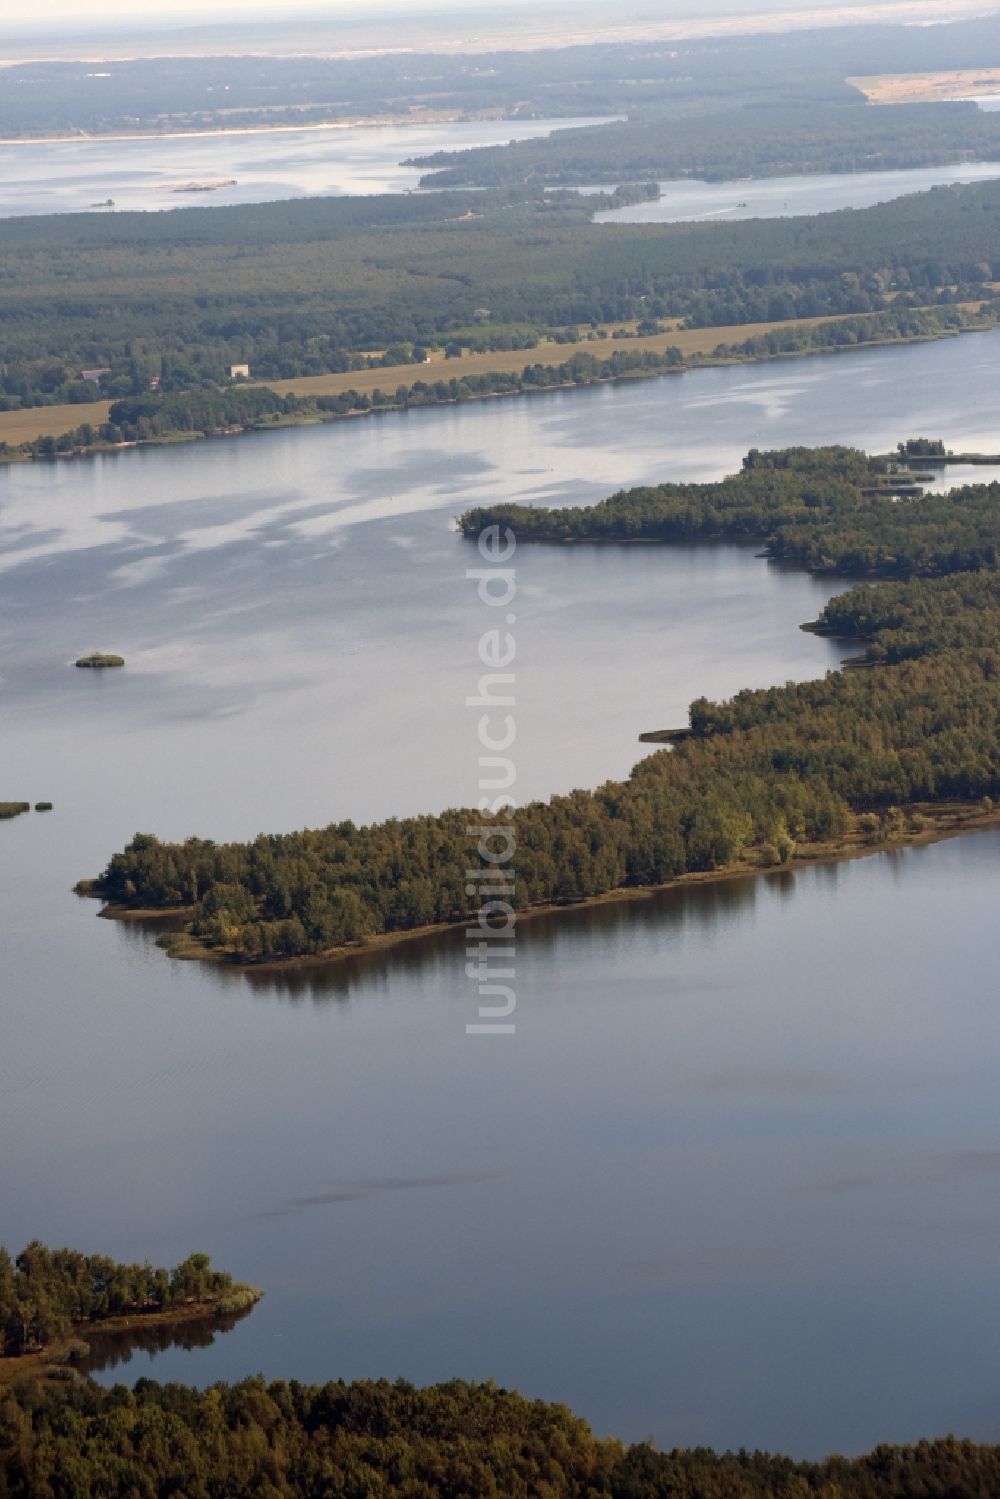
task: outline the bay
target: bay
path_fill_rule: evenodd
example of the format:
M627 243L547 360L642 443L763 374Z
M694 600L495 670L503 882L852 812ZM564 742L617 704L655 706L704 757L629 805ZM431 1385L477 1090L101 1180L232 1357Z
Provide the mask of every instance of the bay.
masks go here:
M477 1003L458 932L334 966L249 976L165 959L142 928L105 922L69 889L137 830L223 838L434 809L475 798L477 639L493 622L466 575L476 552L453 531L452 516L480 500L586 503L628 483L731 472L748 447L838 440L886 450L908 435L942 436L954 450L999 449L994 405L1000 336L990 333L927 345L698 372L650 381L0 471L0 796L54 800L55 811L0 825L2 1238L16 1248L31 1237L165 1263L198 1249L267 1292L255 1312L205 1347L142 1350L100 1378L360 1377L495 1377L535 1395L569 1402L600 1431L673 1443L769 1445L807 1456L952 1430L996 1440L996 1016L993 982L998 835L986 834L849 864L683 891L526 922L517 942L518 1035L509 1039L467 1037ZM517 553L517 794L522 800L628 773L641 729L681 723L691 697L817 674L838 663L836 646L796 628L819 611L833 585L769 566L749 548L538 548ZM72 659L92 647L122 650L125 671L75 672Z

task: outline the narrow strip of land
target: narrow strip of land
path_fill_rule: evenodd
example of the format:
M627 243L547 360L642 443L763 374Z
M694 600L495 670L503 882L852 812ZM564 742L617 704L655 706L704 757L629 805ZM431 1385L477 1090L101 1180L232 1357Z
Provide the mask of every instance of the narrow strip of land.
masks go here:
M610 338L568 344L546 339L530 350L472 352L446 359L443 350L431 351L428 363L421 365L410 363L280 380L259 382L281 395L293 394L303 397L341 394L352 390L369 395L377 388L390 395L401 385L410 386L417 380L462 379L471 375L496 373L521 374L532 365L559 363L576 352L585 351L603 357L617 350L663 354L673 346L686 357L711 354L721 345L736 344L773 331L803 329L843 321L849 316L874 316L878 314L835 314L803 319L670 330L663 333L617 340ZM0 413L0 443L16 446L46 436L58 437L86 423L97 427L108 421L111 401L99 400L91 403L47 406Z
M804 328L844 320L844 313L792 321L718 326L694 329L671 329L663 333L616 340L611 337L571 344L545 340L529 350L472 352L447 359L441 350L431 351L427 365L403 365L266 382L276 393L309 396L340 394L352 389L368 394L378 388L390 394L400 384L410 385L417 379L431 380L456 378L489 373L521 374L532 365L560 363L576 352L587 352L603 358L617 350L663 354L673 346L686 356L711 353L721 344L732 344L782 328Z

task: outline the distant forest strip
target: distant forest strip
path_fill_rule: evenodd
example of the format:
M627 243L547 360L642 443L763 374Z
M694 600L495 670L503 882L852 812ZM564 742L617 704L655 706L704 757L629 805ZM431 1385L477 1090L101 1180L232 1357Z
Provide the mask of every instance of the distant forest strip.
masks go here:
M532 1401L491 1384L453 1382L420 1390L403 1380L315 1386L258 1379L203 1390L141 1379L133 1390L80 1381L60 1388L21 1387L0 1396L0 1489L7 1499L157 1499L164 1494L235 1499L395 1499L463 1499L467 1496L517 1496L521 1499L878 1499L911 1499L920 1496L984 1496L1000 1492L1000 1448L947 1438L907 1447L882 1446L868 1456L809 1463L759 1452L718 1455L707 1449L660 1451L648 1443L627 1447L612 1439L600 1439L564 1406Z
M471 55L394 53L330 56L160 56L107 63L43 60L19 62L0 70L0 137L40 137L245 128L381 117L417 122L429 115L483 113L524 117L620 113L668 107L681 116L749 103L861 101L844 78L886 67L914 71L936 68L973 68L996 49L1000 31L994 18L929 28L887 25L824 29L821 33L731 37L663 43L600 44Z
M77 1327L123 1317L190 1311L193 1305L222 1314L245 1306L258 1298L259 1292L235 1284L230 1274L213 1270L208 1255L193 1254L171 1271L148 1264L121 1264L104 1255L87 1255L71 1249L51 1249L36 1240L26 1246L14 1260L0 1243L0 1359L16 1358L55 1345Z
M239 385L135 396L85 410L97 418L65 430L72 407L46 408L59 416L50 421L23 412L0 414L0 462L73 456L138 444L228 435L436 405L451 404L647 378L702 366L918 341L995 328L1000 320L1000 297L984 303L920 309L898 306L887 312L786 324L753 325L737 343L715 342L719 334L733 336L740 328L684 331L621 342L596 340L555 364L529 359L529 355L473 355L437 362L438 379L412 378L412 367L388 368L359 381L356 376L312 377L269 385ZM7 419L44 434L15 445L3 438Z
M884 517L885 536L919 547L922 571L946 573L978 563L960 596L936 580L913 579L892 595L892 614L871 616L870 588L853 594L854 630L872 630L873 658L896 663L834 672L821 681L740 695L729 704L693 703L689 735L672 751L659 752L637 765L629 780L530 804L496 819L514 830L517 878L510 905L521 910L658 885L681 876L786 864L820 849L839 852L921 831L924 805L959 803L991 809L1000 788L1000 607L995 566L1000 530L1000 485L973 487L940 502L889 498L902 482L883 461L845 447L749 454L743 476L720 484L678 487L673 537L761 536L778 523L856 532L855 549L869 545L868 512ZM148 909L193 908L189 931L202 945L245 963L318 953L427 925L478 919L464 879L471 848L469 829L491 821L468 809L360 827L345 820L328 827L222 846L197 837L176 845L139 833L96 880L80 887L118 906ZM817 628L852 628L850 593ZM464 527L506 525L502 509L467 518ZM882 549L883 572L895 575L901 558ZM912 509L919 519L899 532L895 518Z
M228 383L232 365L249 365L254 380L270 381L333 373L368 372L373 363L419 363L430 349L508 352L622 323L682 322L692 328L852 315L982 298L1000 276L1000 182L934 190L871 208L806 218L718 224L632 225L591 223L595 201L571 192L527 188L179 210L164 214L71 215L0 222L0 407L82 403L141 395L155 385L162 394ZM633 184L625 187L626 198L646 190Z
M750 107L709 117L678 118L649 111L623 122L556 131L547 137L413 158L409 164L427 169L420 186L427 188L499 187L514 183L589 184L630 179L695 179L715 181L809 174L903 169L1000 158L1000 115L980 110L974 102L898 105L890 109L862 105Z

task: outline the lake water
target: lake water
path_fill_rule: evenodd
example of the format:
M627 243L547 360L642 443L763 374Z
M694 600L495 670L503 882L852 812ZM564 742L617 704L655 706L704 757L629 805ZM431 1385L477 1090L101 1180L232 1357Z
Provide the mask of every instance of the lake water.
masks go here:
M555 130L601 123L595 118L521 121L473 121L428 125L346 127L145 137L0 144L0 218L92 210L112 199L117 210L157 210L281 200L316 195L364 195L415 190L424 170L400 165L405 159L544 136ZM668 181L661 184L661 200L597 215L597 222L645 223L810 215L847 207L862 208L939 185L989 180L1000 176L1000 163L966 163L953 166L894 171L802 176L717 183ZM207 192L176 192L182 185L231 180L235 184Z
M314 195L360 195L415 190L422 171L401 166L402 159L443 150L459 150L548 135L555 128L598 123L594 119L558 120L457 122L429 125L344 127L144 137L137 139L92 139L0 145L0 217L82 211L112 199L118 210L149 210L270 201ZM230 180L236 184L210 192L180 193L173 190L188 183Z
M861 209L941 185L976 182L1000 178L1000 161L903 170L795 176L710 183L701 181L667 181L660 184L661 199L595 215L598 223L655 223L807 216L848 208Z
M909 434L942 435L951 447L1000 449L995 407L1000 335L691 375L0 472L0 798L53 799L56 811L0 825L2 1236L14 1248L33 1237L172 1264L197 1247L268 1293L254 1313L205 1346L145 1350L100 1378L404 1375L414 1380L488 1376L573 1406L601 1431L681 1443L770 1445L807 1456L952 1430L998 1439L996 1011L993 951L1000 837L989 834L845 865L691 890L525 923L517 944L518 1035L510 1041L465 1036L476 1007L460 933L358 957L344 966L251 976L166 960L141 929L96 920L96 906L68 893L136 830L227 837L440 808L475 796L477 747L469 709L483 612L464 573L475 557L450 524L466 504L503 497L581 504L626 483L731 471L750 445L845 440L885 450ZM820 610L831 585L770 567L746 548L525 548L518 554L517 793L522 799L627 773L642 729L679 724L692 696L820 673L838 661L836 645L796 629ZM101 677L68 664L90 648L122 650L127 670Z

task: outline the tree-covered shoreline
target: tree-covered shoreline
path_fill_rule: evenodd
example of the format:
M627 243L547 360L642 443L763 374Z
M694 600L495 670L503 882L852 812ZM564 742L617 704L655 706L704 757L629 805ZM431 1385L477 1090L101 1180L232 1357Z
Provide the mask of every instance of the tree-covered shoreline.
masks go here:
M279 392L262 385L203 388L166 394L128 397L113 403L104 424L85 423L61 434L48 434L12 447L0 441L0 463L85 456L135 446L229 436L442 405L450 405L650 378L739 362L757 362L815 354L849 353L852 349L928 341L995 328L1000 320L1000 298L993 297L971 306L951 303L929 308L895 307L883 312L827 320L814 324L789 321L735 343L722 341L710 351L685 355L675 344L659 350L595 340L558 363L527 360L521 370L452 374L447 362L438 365L438 380L419 379L369 393L350 388L338 393L309 395Z
M79 1327L112 1324L124 1318L183 1317L195 1312L224 1315L251 1305L261 1294L252 1288L237 1284L229 1273L214 1270L207 1255L194 1253L172 1270L148 1264L120 1264L105 1255L87 1255L73 1249L51 1249L35 1239L14 1258L0 1243L0 1360L15 1360L50 1348Z
M256 380L271 381L371 368L381 360L418 363L427 348L520 349L548 336L573 341L614 323L674 319L692 327L760 324L823 316L845 317L988 299L1000 274L1000 183L984 183L920 193L863 210L831 212L810 218L654 225L594 224L591 217L603 199L522 185L487 191L294 200L286 203L186 209L160 214L73 215L4 220L0 228L0 406L14 411L44 405L147 397L153 384L163 398L229 386L230 368L247 364Z
M650 888L684 877L777 866L920 835L927 828L922 808L957 806L990 814L1000 793L1000 601L995 584L995 548L1000 535L1000 485L972 487L945 500L916 498L893 505L883 488L899 481L887 462L848 448L751 453L741 476L717 485L671 486L673 539L717 534L756 536L762 518L800 527L808 516L864 535L868 515L885 510L910 538L903 515L931 506L927 523L915 529L924 571L946 577L916 578L895 589L880 612L869 585L837 599L818 627L870 637L870 670L838 670L817 681L739 694L727 704L692 703L690 734L674 748L640 761L628 780L529 804L505 815L517 846L514 908L522 911ZM466 886L471 827L485 820L470 809L453 810L362 827L345 820L324 828L221 845L197 837L175 845L141 833L83 890L124 909L190 911L189 937L217 955L247 964L316 955L432 925L476 920L479 905ZM477 515L466 529L506 524L502 508ZM983 554L971 572L968 527Z
M1000 484L970 484L948 495L924 494L906 466L844 448L794 449L772 452L750 451L740 473L713 484L668 484L624 490L593 506L548 509L514 504L472 508L458 520L464 536L476 537L488 526L511 528L521 544L536 542L650 541L664 543L755 540L765 545L769 557L822 574L883 577L927 577L997 567L1000 538Z
M708 1448L660 1451L649 1442L632 1445L594 1436L588 1424L564 1406L530 1399L492 1384L456 1381L420 1389L400 1379L306 1386L295 1381L266 1383L260 1377L202 1390L143 1379L131 1390L82 1382L44 1389L26 1385L0 1394L0 1491L6 1499L223 1499L501 1499L919 1499L984 1499L1000 1491L1000 1448L947 1437L910 1446L881 1446L865 1456L807 1462L755 1450L717 1454Z
M807 110L795 104L760 106L680 119L670 110L647 109L627 120L560 130L546 137L415 157L410 164L424 169L421 187L451 190L539 182L569 186L623 179L727 181L880 170L899 170L969 161L993 161L1000 151L1000 122L971 102L897 104L890 109L867 106L859 99L853 107L841 101L820 103Z

